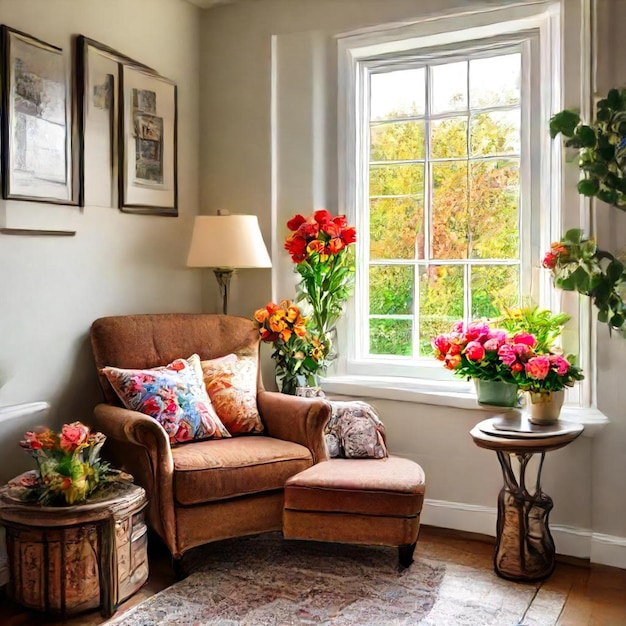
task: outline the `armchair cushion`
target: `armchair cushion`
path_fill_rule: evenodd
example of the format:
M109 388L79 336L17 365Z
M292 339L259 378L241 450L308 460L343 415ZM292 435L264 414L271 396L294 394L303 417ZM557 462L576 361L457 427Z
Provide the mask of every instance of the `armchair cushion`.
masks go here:
M154 418L163 426L172 444L213 437L217 438L230 437L229 433L220 420L213 407L202 382L198 380L195 370L185 359L178 359L166 366L145 370L105 367L101 370L111 384L126 408L144 413Z
M258 362L256 357L229 355L212 360L205 360L200 362L204 383L209 396L218 415L232 436L244 433L259 433L263 431L264 427L258 411L256 398L257 394Z
M219 440L208 440L174 448L172 454L174 465L174 495L177 502L182 505L191 505L256 493L282 489L288 478L311 466L313 462L311 452L302 445L265 436L248 436Z

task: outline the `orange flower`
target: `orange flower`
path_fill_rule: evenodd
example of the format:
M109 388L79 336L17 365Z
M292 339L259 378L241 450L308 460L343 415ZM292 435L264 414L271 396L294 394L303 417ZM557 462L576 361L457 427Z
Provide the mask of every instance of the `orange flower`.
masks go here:
M261 324L263 324L268 317L269 315L267 308L262 308L257 310L256 310L254 314L254 319Z

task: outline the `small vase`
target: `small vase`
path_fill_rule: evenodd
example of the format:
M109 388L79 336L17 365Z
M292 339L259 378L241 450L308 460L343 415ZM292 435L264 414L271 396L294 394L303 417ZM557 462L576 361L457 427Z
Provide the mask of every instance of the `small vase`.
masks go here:
M297 396L310 398L317 397L323 397L324 393L319 384L319 377L316 375L312 375L313 381L304 376L296 375L297 385L295 389L295 395Z
M486 405L504 407L516 407L518 399L518 388L517 384L500 381L483 380L474 378L474 382L476 390L478 403Z
M535 392L528 391L528 405L530 409L530 414L529 421L534 424L543 425L555 423L559 418L564 399L565 391L559 391Z

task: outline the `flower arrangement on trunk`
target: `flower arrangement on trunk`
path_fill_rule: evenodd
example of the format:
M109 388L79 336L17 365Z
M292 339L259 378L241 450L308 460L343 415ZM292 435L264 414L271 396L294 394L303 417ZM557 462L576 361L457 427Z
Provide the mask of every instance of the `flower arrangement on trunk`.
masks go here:
M325 209L315 210L308 218L298 213L286 223L290 233L286 238L284 246L291 258L300 277L294 302L284 301L280 304L270 303L263 309L257 310L254 315L262 340L273 345L278 380L281 392L294 394L299 376L301 381L314 387L318 373L324 373L334 356L333 335L336 325L353 290L355 269L351 247L356 241L356 229L348 224L344 215L334 217Z
M35 500L44 505L71 505L83 502L104 484L116 481L131 481L129 475L110 468L109 464L100 460L100 451L106 439L105 435L99 432L94 433L85 425L78 421L70 424L64 424L59 434L47 428L35 432L31 431L25 433L25 439L19 443L37 460L38 469L27 472L18 478L11 486L17 487L20 497L26 500Z
M449 333L440 334L432 340L435 357L457 376L467 379L472 378L481 381L494 381L515 384L520 390L530 392L532 402L544 401L553 392L560 391L583 379L583 374L571 356L564 356L553 346L563 326L570 318L565 314L556 314L535 308L508 310L500 317L491 321L456 322Z

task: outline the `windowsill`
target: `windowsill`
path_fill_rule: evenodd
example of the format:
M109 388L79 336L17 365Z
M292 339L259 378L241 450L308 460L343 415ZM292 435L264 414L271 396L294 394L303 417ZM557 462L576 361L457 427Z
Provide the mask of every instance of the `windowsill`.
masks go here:
M321 379L321 385L325 393L364 398L372 398L439 406L491 413L502 412L503 408L478 405L472 384L458 381L430 381L396 377L348 376L333 376ZM561 419L582 424L586 427L582 435L593 438L610 420L596 408L584 408L565 405L561 412Z

